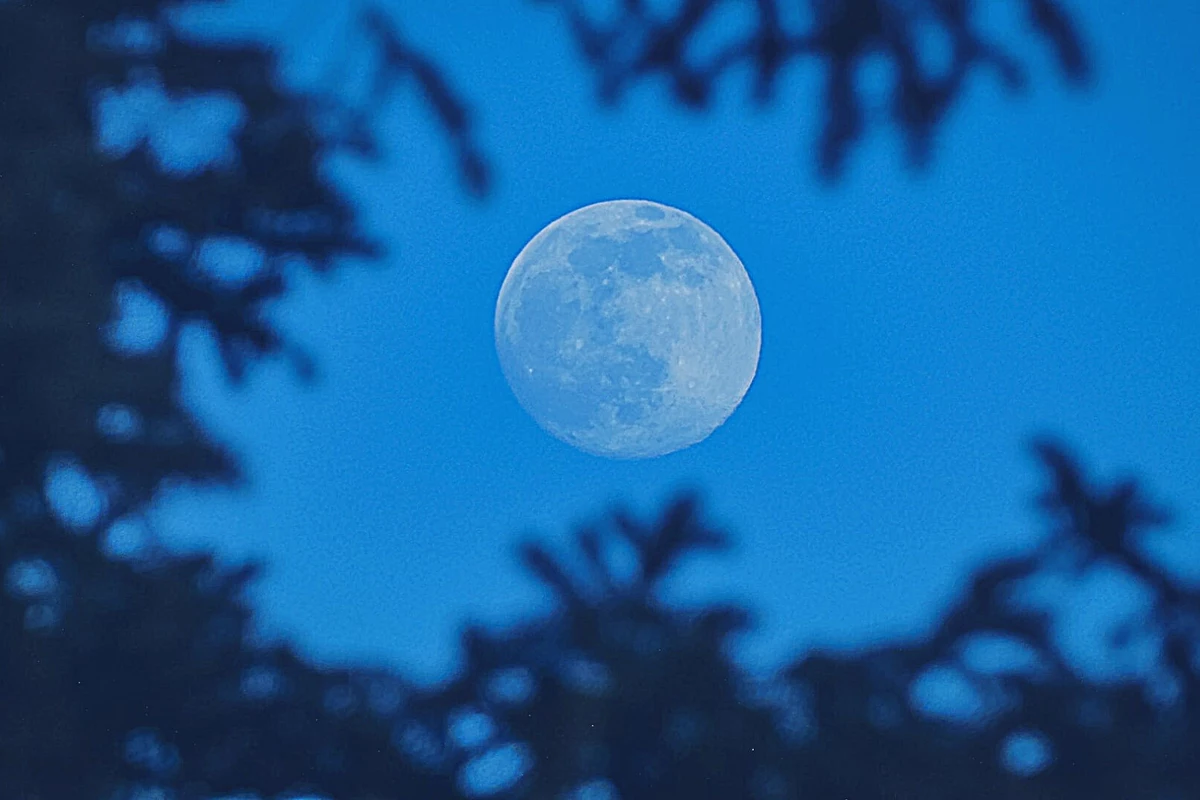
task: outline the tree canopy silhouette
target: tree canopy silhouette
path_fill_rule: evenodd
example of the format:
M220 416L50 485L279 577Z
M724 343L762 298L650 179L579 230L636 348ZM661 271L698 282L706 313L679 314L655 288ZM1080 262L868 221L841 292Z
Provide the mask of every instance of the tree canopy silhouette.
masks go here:
M535 540L520 547L521 559L558 599L555 612L502 632L470 627L462 635L466 666L442 686L420 689L385 671L314 668L286 646L258 641L243 593L256 568L219 566L210 554L115 559L98 551L95 541L49 525L3 538L0 554L8 578L0 603L0 777L13 797L142 796L165 789L180 799L225 796L365 798L735 797L1060 798L1186 797L1200 781L1194 750L1200 717L1200 590L1179 580L1139 551L1139 533L1167 519L1133 482L1093 486L1061 445L1039 440L1035 450L1047 469L1049 490L1040 502L1052 532L1035 551L979 568L928 636L851 652L806 652L767 680L747 674L729 655L733 638L751 626L750 612L734 603L682 608L662 600L658 589L683 558L725 547L728 537L702 521L694 496L680 498L649 526L617 511L608 526L582 529L576 539L584 567L576 574ZM1086 677L1064 652L1047 609L1032 604L1024 590L1031 582L1096 569L1102 564L1139 579L1153 598L1139 633L1155 643L1152 669L1105 682ZM631 578L619 578L606 555L618 538L635 551L638 567ZM946 710L924 698L929 683L955 685L971 702ZM1134 643L1117 638L1107 646L1114 660Z
M185 326L202 326L215 339L229 374L240 379L249 364L264 356L287 354L305 377L314 367L262 313L267 303L285 293L293 267L327 271L348 256L375 256L378 248L356 227L356 212L319 171L324 157L342 148L366 157L379 155L369 127L369 108L353 108L334 97L297 94L280 86L273 52L264 46L209 41L171 23L170 4L159 0L66 0L50 3L11 2L0 5L0 72L5 113L0 118L0 255L4 289L0 296L0 498L5 506L35 514L47 472L70 466L104 484L104 513L91 515L86 524L98 528L145 502L163 479L233 480L237 473L233 455L211 440L179 403L178 343ZM368 15L367 22L385 57L380 86L404 73L416 79L458 150L469 187L482 191L487 174L470 141L469 116L430 63L382 22ZM207 138L181 129L208 125Z
M1008 48L984 34L978 21L981 3L964 0L811 0L789 4L783 0L680 0L665 11L655 0L623 0L602 14L585 0L534 0L560 9L569 21L580 51L597 74L599 96L611 104L630 86L659 74L667 80L675 100L696 110L708 106L717 81L726 73L745 65L753 74L752 98L761 105L774 98L783 69L796 60L814 59L825 67L824 126L818 146L818 167L824 179L840 175L849 151L866 130L858 71L869 58L882 55L892 68L889 115L905 136L912 165L928 163L934 131L961 96L968 78L979 69L992 69L1010 92L1027 87L1027 71ZM1048 43L1063 74L1073 84L1084 84L1091 72L1084 44L1063 4L1055 0L1014 0L1009 5L1022 6L1032 31ZM729 22L738 12L750 18L750 24ZM938 51L948 49L948 65L935 63L946 55Z

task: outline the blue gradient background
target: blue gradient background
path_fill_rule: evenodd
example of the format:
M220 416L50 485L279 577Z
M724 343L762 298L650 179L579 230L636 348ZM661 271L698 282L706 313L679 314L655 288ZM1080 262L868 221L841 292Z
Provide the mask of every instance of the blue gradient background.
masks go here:
M1029 433L1044 429L1060 434L1106 477L1135 470L1182 514L1174 536L1155 540L1156 551L1190 575L1200 576L1195 514L1200 507L1200 61L1189 48L1200 25L1200 6L1180 0L1132 6L1115 0L1073 3L1099 67L1094 89L1071 93L1015 16L986 21L1034 65L1033 92L1013 100L992 76L978 75L939 136L932 170L920 177L905 170L897 131L875 127L839 185L824 189L812 177L821 71L811 63L789 70L777 102L761 113L748 107L746 74L727 76L711 113L696 115L672 107L661 83L644 84L613 111L596 106L592 82L556 13L516 0L445 0L393 6L403 30L441 65L475 109L481 141L496 168L496 191L482 204L461 192L450 153L412 86L398 95L378 124L388 158L377 166L340 158L328 165L390 252L382 265L352 264L328 279L296 273L294 291L272 311L285 331L317 355L322 379L306 389L283 364L264 364L240 390L228 384L203 333L188 336L185 397L216 435L243 455L251 483L237 491L177 490L162 497L153 518L181 547L215 546L231 558L264 556L271 568L257 590L265 631L291 635L316 659L396 665L419 679L437 679L457 662L457 628L466 619L507 622L549 603L511 556L518 535L536 530L563 547L574 524L600 516L614 500L649 514L682 486L702 488L712 520L734 532L738 548L729 558L689 562L669 588L680 599L741 598L760 614L761 624L739 655L762 668L815 644L845 646L922 632L981 560L1028 546L1042 530L1028 503L1041 477L1023 448ZM517 404L500 375L492 339L493 302L512 258L543 225L580 205L618 197L643 197L684 208L717 229L742 257L759 293L764 329L759 373L739 411L708 440L684 452L644 462L607 461L574 451L542 432ZM195 12L196 23L226 35L271 37L284 48L287 80L311 86L341 52L339 4L307 0L288 6L255 0L220 12ZM1117 584L1093 589L1092 612L1116 601ZM887 70L872 68L864 78L880 87Z

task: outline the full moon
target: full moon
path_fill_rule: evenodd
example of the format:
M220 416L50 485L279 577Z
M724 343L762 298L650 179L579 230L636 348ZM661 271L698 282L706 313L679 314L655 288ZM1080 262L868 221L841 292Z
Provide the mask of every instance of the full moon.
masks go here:
M652 458L686 448L707 438L739 405L756 374L761 342L760 308L750 278L735 252L713 229L684 211L645 200L616 200L590 205L567 214L541 230L516 257L500 289L495 312L495 342L502 370L519 403L547 433L587 453L612 458Z

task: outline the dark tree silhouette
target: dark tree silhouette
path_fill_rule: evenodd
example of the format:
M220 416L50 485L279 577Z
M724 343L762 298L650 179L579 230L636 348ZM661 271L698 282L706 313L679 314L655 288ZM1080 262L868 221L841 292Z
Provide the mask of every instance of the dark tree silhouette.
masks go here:
M306 792L334 798L393 797L398 788L427 797L454 797L452 776L420 772L390 743L407 687L393 675L314 670L285 646L251 645L250 613L241 596L256 567L221 568L209 554L119 561L101 554L93 537L77 537L49 524L24 528L0 542L0 561L6 573L6 591L0 599L0 782L6 796L17 800L151 796L147 793L168 788L180 800L250 793L266 798Z
M577 540L589 577L574 577L537 544L524 545L523 561L561 600L557 616L496 638L474 629L464 637L468 671L432 700L439 715L469 708L490 718L496 743L523 743L529 770L502 797L550 797L603 780L622 798L692 797L947 798L1093 798L1186 797L1200 785L1200 759L1196 758L1200 664L1200 594L1149 560L1134 544L1139 532L1166 519L1127 481L1111 489L1089 486L1063 446L1039 439L1034 449L1050 472L1051 489L1041 506L1060 527L1036 552L987 564L972 576L962 597L945 613L929 638L847 653L809 652L766 682L754 682L729 661L728 640L750 623L747 611L734 605L678 609L658 601L655 590L672 566L691 552L719 547L725 539L699 522L692 499L677 501L655 528L641 528L619 514L612 531L583 530ZM1071 663L1052 632L1049 613L1023 604L1020 589L1032 581L1103 560L1143 582L1156 599L1144 632L1160 638L1158 666L1149 679L1132 677L1107 684L1090 681ZM954 719L922 708L916 688L923 681L957 682L973 697L978 709ZM639 555L640 571L624 585L604 566L605 539L623 537ZM522 675L528 691L519 701L497 702L496 676ZM1023 657L1020 664L981 664L973 652L1000 644ZM1061 558L1066 550L1085 554L1084 562ZM1126 643L1113 642L1113 657ZM468 769L469 751L458 762Z
M533 0L560 8L569 21L579 49L598 74L600 98L612 104L631 85L659 74L667 79L675 100L696 110L707 106L718 78L743 64L753 70L753 99L761 105L772 100L782 71L793 61L813 57L825 67L824 128L817 151L821 176L835 178L843 168L850 147L860 139L866 126L856 82L856 71L870 56L883 55L893 69L890 116L906 137L911 164L919 166L928 162L933 132L962 93L967 78L978 68L994 69L1008 90L1022 90L1029 80L1023 67L1005 47L988 39L977 23L979 2L961 0L678 0L667 13L656 0L614 0L615 13L597 15L586 0ZM1090 75L1089 61L1076 28L1060 0L1008 0L1008 4L1023 6L1032 30L1048 41L1065 76L1075 84L1083 83ZM743 24L729 25L736 33L726 36L721 22L738 10L753 18L748 31L738 36ZM950 62L943 68L927 66L938 57L938 34L945 40Z
M1054 529L1035 551L980 567L928 637L845 653L810 651L767 680L750 676L731 659L729 644L751 624L748 611L734 604L681 608L661 600L659 588L680 561L702 551L720 551L728 539L701 521L694 497L682 497L649 527L617 512L611 526L581 530L576 538L585 569L576 575L536 541L521 546L521 559L558 597L556 612L503 632L469 627L462 637L466 667L441 687L420 690L383 671L315 669L285 646L256 643L243 591L257 569L220 567L210 555L144 557L126 562L99 553L95 541L49 525L0 540L7 580L0 606L0 779L12 798L129 797L162 788L181 798L314 795L333 798L741 797L896 798L1183 798L1200 785L1200 763L1195 754L1200 713L1200 590L1181 582L1137 549L1138 532L1164 518L1131 483L1093 487L1060 445L1038 442L1051 488L1041 503ZM1141 632L1158 643L1151 672L1103 682L1087 678L1061 649L1047 610L1029 605L1020 590L1031 581L1095 568L1101 561L1140 580L1154 599ZM920 684L956 681L975 703L967 712L949 715L920 701ZM618 537L633 548L639 565L632 578L618 578L605 555ZM1011 654L1003 663L978 659L978 647L1001 642ZM1113 640L1112 658L1131 643Z
M272 50L203 40L172 24L165 0L61 0L0 3L0 276L0 510L36 517L46 474L69 464L105 486L105 512L87 517L85 527L98 528L145 502L163 479L232 480L238 475L232 455L209 438L179 403L178 347L185 326L202 326L216 341L229 374L239 380L250 363L264 356L287 354L305 377L314 367L263 315L265 305L285 292L293 267L327 271L349 256L374 257L379 250L356 228L355 211L319 172L324 157L340 149L368 158L379 154L370 130L370 104L355 108L333 97L296 94L278 85ZM376 14L362 21L381 51L375 102L395 79L408 76L421 86L460 157L463 177L474 191L486 188L486 170L470 139L469 115L432 66ZM205 138L180 128L201 126L204 113L228 116L229 124ZM134 129L139 100L156 104ZM226 149L197 155L186 148L222 143Z
M263 356L286 355L306 377L314 367L263 315L267 303L285 293L293 267L327 271L347 257L374 257L379 249L356 228L355 211L319 172L324 157L340 149L368 158L378 154L370 127L371 104L355 107L337 97L301 94L280 84L269 47L206 40L178 26L166 0L9 0L0 3L0 578L0 795L23 800L131 796L146 788L170 786L183 798L247 789L268 796L307 786L337 797L384 796L398 784L444 797L446 778L420 778L386 742L389 725L343 714L344 677L303 666L289 651L245 644L247 612L237 596L252 572L223 571L208 557L175 557L145 545L129 563L111 557L113 537L138 525L140 512L165 481L235 481L240 476L235 457L206 433L179 400L179 342L187 326L208 330L235 380ZM469 115L433 67L384 18L367 15L361 22L379 52L378 89L372 103L400 76L417 81L455 149L469 190L484 191L487 172L471 141ZM65 504L55 485L71 479L92 493L85 503ZM386 703L397 681L359 675Z

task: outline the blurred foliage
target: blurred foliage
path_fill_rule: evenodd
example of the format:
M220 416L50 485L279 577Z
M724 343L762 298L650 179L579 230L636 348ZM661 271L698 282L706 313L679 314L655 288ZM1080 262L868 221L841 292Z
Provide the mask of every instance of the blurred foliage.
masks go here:
M842 172L850 148L863 137L866 123L859 74L871 57L882 56L891 67L890 119L905 134L910 162L917 167L928 163L934 131L962 95L969 77L981 68L993 70L1011 92L1027 87L1027 71L1009 49L987 37L979 21L985 11L1019 6L1033 33L1047 41L1064 76L1077 85L1090 77L1090 66L1082 40L1061 0L678 0L666 4L655 0L616 0L600 4L586 0L531 0L559 8L568 20L580 51L598 75L600 99L611 104L633 85L656 76L665 77L675 100L695 110L708 106L719 78L741 67L749 68L753 81L752 98L761 105L772 101L785 68L797 60L812 59L824 65L824 125L817 150L820 176L833 179Z
M702 522L694 497L680 498L651 526L616 512L610 525L580 530L575 571L536 540L521 546L523 563L558 597L555 612L503 632L470 627L462 634L465 667L441 686L420 689L382 671L316 669L289 649L256 638L243 592L256 569L220 567L210 555L145 554L120 560L98 552L96 541L50 526L25 528L0 542L6 581L0 604L0 779L12 798L296 796L339 798L733 798L1112 798L1186 798L1200 785L1200 591L1177 580L1140 551L1143 533L1167 519L1132 482L1094 487L1060 445L1042 440L1036 446L1051 486L1039 503L1054 528L1034 552L984 565L926 637L847 652L808 652L767 679L749 674L730 655L736 636L750 628L749 612L734 603L684 608L661 599L663 582L683 559L727 546L727 536ZM1152 602L1105 646L1105 658L1120 664L1138 636L1151 655L1141 668L1104 681L1087 676L1062 649L1049 609L1032 602L1027 588L1041 580L1078 577L1105 568L1138 580ZM637 555L633 574L611 568L617 546ZM959 692L954 703L928 702L930 686Z
M0 6L0 345L0 506L19 516L37 516L47 474L69 468L102 486L101 510L86 515L84 527L98 528L141 506L165 478L232 481L238 473L232 454L205 435L179 401L178 347L185 328L201 327L216 341L228 373L237 380L261 356L289 356L302 378L312 375L312 360L283 337L264 312L300 270L328 271L347 256L374 257L379 249L356 228L356 211L324 175L324 161L335 151L371 158L380 155L369 124L372 107L399 77L416 81L460 156L463 177L474 191L486 188L486 170L470 139L469 115L429 62L405 42L384 17L365 13L361 22L379 51L375 94L360 108L330 96L303 94L280 85L273 51L262 45L208 41L174 23L178 9L163 0L9 0Z
M336 151L379 156L370 115L399 79L417 84L456 153L468 189L483 192L488 174L471 137L470 115L435 69L375 5L357 19L377 53L375 90L363 105L284 87L267 47L207 40L181 28L163 0L0 0L0 650L0 797L22 800L321 796L349 800L398 797L607 798L1183 798L1198 785L1196 690L1200 653L1197 591L1162 569L1143 550L1143 533L1169 519L1132 481L1094 487L1058 443L1035 444L1051 480L1040 506L1055 528L1035 552L983 566L927 638L845 653L811 652L768 679L753 677L732 660L730 648L751 619L736 603L685 609L662 600L662 586L681 559L726 547L727 537L702 522L694 498L682 498L651 526L617 513L610 524L578 533L578 571L535 541L521 547L521 559L558 599L556 612L502 632L470 627L463 636L466 667L442 686L420 689L383 670L321 668L255 632L246 593L258 567L224 567L212 554L180 555L161 548L140 511L166 481L237 479L236 461L180 404L179 342L188 326L208 330L234 379L263 356L286 355L307 376L313 364L273 327L265 312L297 269L331 270L340 260L379 252L355 226L356 212L323 175L324 159ZM739 61L756 65L764 98L785 59L808 52L832 58L829 130L822 157L832 170L858 132L846 68L880 45L901 64L896 119L911 134L924 137L957 94L961 79L932 81L908 69L907 19L939 19L959 44L956 70L991 63L1016 84L1016 64L972 33L967 2L823 1L812 37L797 40L773 22L705 69L678 61L699 22L717 3L683 2L671 22L628 0L619 21L643 46L613 46L573 3L561 2L611 94L643 75L666 71L687 103L699 104L716 73ZM1152 600L1108 645L1114 662L1139 647L1150 665L1113 680L1090 677L1063 652L1049 610L1028 603L1028 586L1051 577L1070 579L1112 569L1137 582ZM1064 14L1050 0L1027 0L1037 28L1050 37L1069 76L1086 75L1086 62ZM968 702L954 714L925 701L929 685L954 685ZM1021 656L1002 669L974 657L984 639ZM616 547L633 548L639 569L628 579L610 565ZM753 7L769 23L776 3L764 0ZM64 482L85 500L65 503Z
M472 629L463 637L468 669L428 702L448 719L456 709L486 715L492 737L450 763L465 772L481 751L520 743L529 768L501 797L564 797L577 786L608 786L603 797L902 798L1095 798L1186 797L1200 785L1200 759L1195 758L1200 711L1200 591L1182 584L1140 552L1141 534L1168 519L1128 480L1111 488L1090 486L1061 444L1039 439L1034 448L1049 472L1051 487L1039 503L1056 528L1030 555L999 560L979 569L927 638L844 653L810 652L766 680L750 677L729 658L732 637L749 627L749 612L735 605L680 609L657 599L663 578L689 553L723 547L726 537L701 523L692 497L672 504L657 526L644 527L617 513L612 530L583 530L576 536L584 570L578 577L535 542L521 550L525 563L559 598L559 614L520 630L494 635ZM1055 577L1072 579L1105 567L1137 579L1152 598L1145 616L1107 646L1105 657L1121 663L1134 635L1152 643L1150 665L1108 682L1088 679L1062 650L1049 609L1030 602L1028 588ZM633 580L622 583L607 565L614 537L637 553L639 568ZM524 696L499 703L493 683L502 675L521 675L529 688ZM931 687L956 688L960 698L948 708L924 699ZM985 649L1007 653L1007 658L980 658Z

